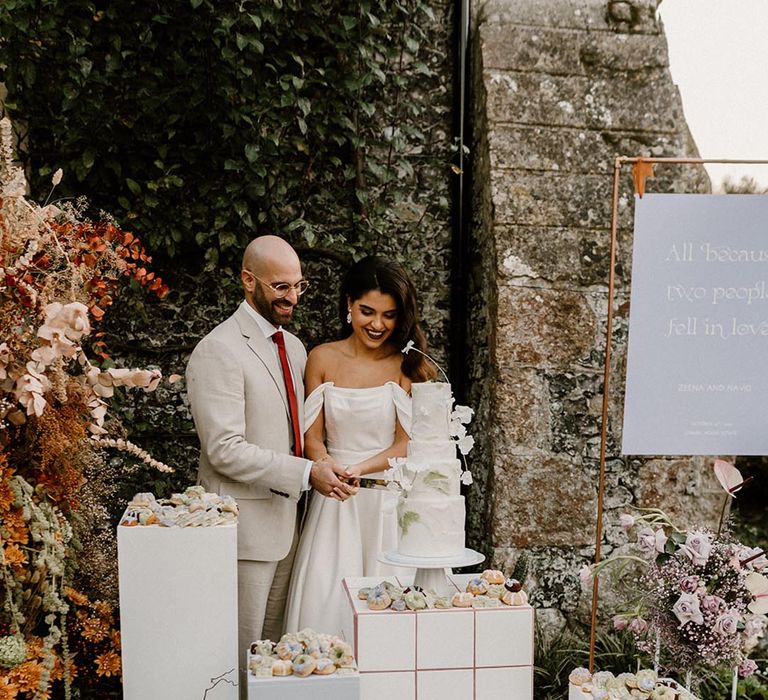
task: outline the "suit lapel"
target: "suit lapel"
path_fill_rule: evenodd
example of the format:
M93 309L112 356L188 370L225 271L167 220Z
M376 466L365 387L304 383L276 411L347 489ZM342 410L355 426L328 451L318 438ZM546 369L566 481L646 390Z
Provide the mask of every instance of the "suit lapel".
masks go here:
M290 421L290 411L285 386L284 378L276 356L276 351L272 348L273 341L266 338L254 319L241 307L234 313L240 328L241 332L246 339L246 344L256 357L266 368L280 393L284 406Z

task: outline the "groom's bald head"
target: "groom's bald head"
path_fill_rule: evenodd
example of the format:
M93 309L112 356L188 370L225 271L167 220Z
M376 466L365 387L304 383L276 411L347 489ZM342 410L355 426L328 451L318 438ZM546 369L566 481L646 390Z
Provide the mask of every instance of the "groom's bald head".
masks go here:
M251 241L244 252L241 275L246 299L262 316L275 325L284 325L291 320L294 306L298 303L298 294L293 286L303 279L300 261L294 249L281 237L270 235L263 235ZM283 298L278 298L271 285L282 283L290 284L292 288Z
M244 251L242 269L250 270L255 274L260 276L271 268L281 268L287 265L291 265L300 268L300 262L297 254L290 244L280 237L272 235L263 235L252 240Z

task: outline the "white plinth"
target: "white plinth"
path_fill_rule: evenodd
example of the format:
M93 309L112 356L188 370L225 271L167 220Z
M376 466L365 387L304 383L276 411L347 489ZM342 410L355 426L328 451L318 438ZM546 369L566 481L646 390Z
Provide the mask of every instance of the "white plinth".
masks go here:
M391 610L373 611L357 595L358 589L379 584L382 578L345 578L343 582L348 605L344 634L347 639L351 639L360 674L361 700L502 700L533 700L533 661L534 613L530 605L487 608L459 608L396 612ZM475 574L447 576L454 593L465 589L467 583ZM400 586L413 585L413 577L389 576L388 580Z
M158 526L117 527L123 683L124 700L164 700L175 699L236 700L238 696L237 683L237 525L185 528L162 528Z
M258 678L248 672L248 700L360 700L360 680L358 672L351 675L339 676L335 674L325 676L314 674L303 678L295 676L264 678Z

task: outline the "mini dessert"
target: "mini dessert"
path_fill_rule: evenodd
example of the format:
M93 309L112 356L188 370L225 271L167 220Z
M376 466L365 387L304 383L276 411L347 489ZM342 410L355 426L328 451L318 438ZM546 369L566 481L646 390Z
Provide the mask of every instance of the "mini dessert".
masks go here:
M446 597L437 597L434 602L434 608L439 609L448 609L452 607L452 603L450 598Z
M302 677L307 676L314 672L314 671L317 666L317 660L309 654L299 654L293 661L293 674Z
M406 610L407 606L405 601L402 597L391 602L390 609L397 612L401 612Z
M301 644L297 641L289 638L287 640L285 635L275 647L275 652L280 660L292 660L297 656L302 653L303 649Z
M506 590L503 584L490 584L488 588L487 596L494 598L500 599L503 594Z
M412 590L404 594L403 599L407 607L411 610L420 610L427 607L427 602L424 593L416 590Z
M472 602L475 596L470 592L457 592L452 599L452 605L455 607L472 607Z
M509 591L514 592L519 592L522 588L522 583L516 579L512 578L508 578L504 583L505 588Z
M497 598L493 598L486 595L479 595L474 598L472 602L472 608L487 608L498 607L502 605L501 601Z
M270 640L259 640L252 643L250 649L252 655L270 656L274 649L275 644Z
M579 685L580 686L591 681L592 679L592 675L588 669L583 667L579 667L571 671L569 675L569 682L575 685Z
M365 587L358 590L358 594L357 595L360 600L367 600L368 596L370 593L372 589L369 587Z
M332 674L337 670L334 664L329 658L319 658L316 662L316 666L313 673L320 675L328 675Z
M378 586L370 590L367 600L368 608L372 610L383 610L389 607L391 603L391 599L389 595L383 587Z
M466 591L475 595L485 595L488 591L489 583L484 579L479 577L475 577L470 579L466 587Z
M293 665L291 661L286 659L276 659L273 664L271 670L273 676L288 676L293 674Z
M482 571L481 578L487 581L489 585L494 584L503 584L506 578L503 572L499 570L489 570Z
M507 590L502 596L501 601L508 606L516 606L525 605L528 601L528 597L525 591L521 590L514 592Z

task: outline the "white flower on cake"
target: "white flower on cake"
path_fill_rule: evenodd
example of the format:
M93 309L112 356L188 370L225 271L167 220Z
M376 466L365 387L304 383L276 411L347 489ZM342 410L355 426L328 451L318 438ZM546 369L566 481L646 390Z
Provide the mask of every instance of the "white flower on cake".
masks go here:
M471 435L467 435L460 439L457 443L458 448L462 455L467 455L472 449L474 445L474 439Z

